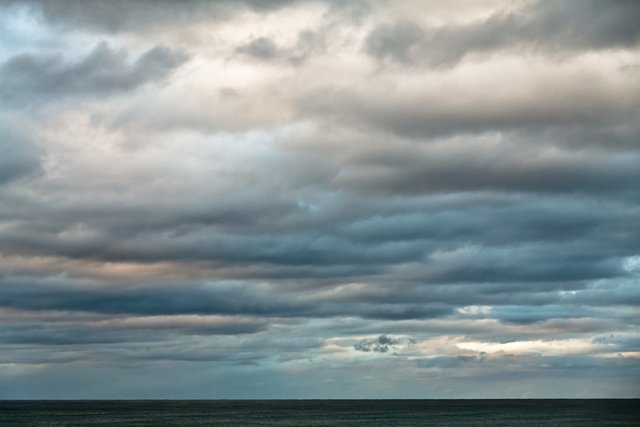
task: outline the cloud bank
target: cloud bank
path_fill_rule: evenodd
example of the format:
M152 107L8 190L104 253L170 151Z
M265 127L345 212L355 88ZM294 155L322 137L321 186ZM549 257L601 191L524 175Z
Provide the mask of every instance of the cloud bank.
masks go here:
M640 293L640 9L634 1L417 2L359 1L183 2L4 1L0 11L0 143L0 398L356 398L639 397L640 391L638 312Z

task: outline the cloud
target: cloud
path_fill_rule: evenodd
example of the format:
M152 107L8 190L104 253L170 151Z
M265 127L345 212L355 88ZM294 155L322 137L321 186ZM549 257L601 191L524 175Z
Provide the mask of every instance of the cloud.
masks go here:
M362 352L366 352L387 353L391 349L397 348L401 345L415 344L415 340L411 338L397 338L385 335L381 335L373 339L364 339L354 345L354 350Z
M326 48L325 43L325 35L321 32L317 32L304 30L298 33L296 43L286 47L280 47L269 38L264 36L253 39L246 43L236 48L236 53L247 56L260 61L286 62L295 65L301 65L307 59L316 54L324 52Z
M359 126L421 141L429 141L460 135L478 135L484 133L507 133L515 141L526 136L541 144L540 133L544 132L550 137L541 140L543 144L582 146L585 139L592 145L610 147L615 139L627 139L624 146L638 148L633 139L638 132L631 119L639 110L640 106L636 97L630 95L638 90L638 82L633 76L620 68L621 64L614 60L607 64L596 56L578 58L561 64L548 60L533 60L527 63L507 60L465 65L450 73L429 71L425 74L395 72L371 74L348 83L320 81L314 85L301 89L300 96L295 99L297 108L303 113L330 123L340 122L347 126ZM495 79L508 75L499 86L495 86ZM576 142L576 133L580 134L580 142Z
M638 162L635 154L603 156L596 161L591 155L559 150L546 154L538 152L534 155L525 147L499 143L485 148L480 152L466 153L462 145L459 153L455 148L457 144L452 141L447 143L447 149L444 154L436 147L417 148L405 153L382 152L379 157L373 153L369 153L367 158L359 159L352 171L345 171L338 181L347 187L356 187L365 191L377 191L392 194L417 194L458 191L491 190L503 191L560 192L583 192L594 193L616 191L635 191L633 187L626 186L640 178L634 165ZM464 175L458 172L464 170Z
M56 26L71 29L82 29L112 33L128 31L147 31L173 25L183 25L192 22L205 22L209 20L219 20L227 18L235 12L248 9L260 12L265 12L289 4L291 0L279 0L257 1L252 0L211 2L204 0L188 0L177 3L166 0L157 1L143 0L136 0L130 1L122 0L94 2L90 7L80 0L55 0L51 1L31 0L21 0L14 3L27 5L46 22Z
M0 76L2 80L0 90L8 99L21 103L34 103L42 99L79 95L110 95L132 90L146 83L162 80L189 58L186 53L159 46L145 52L132 62L128 61L128 53L125 49L118 50L111 48L107 42L100 42L86 57L74 62L66 61L62 54L33 54L27 53L19 54L8 59L0 66Z
M151 283L122 285L117 291L102 283L90 287L77 280L67 280L24 278L17 277L2 279L3 293L0 299L0 307L37 311L74 311L107 314L164 315L241 315L271 317L294 317L301 318L312 316L323 318L338 316L354 316L373 319L429 318L438 317L451 312L453 308L441 303L410 304L406 303L370 304L366 300L356 303L348 298L303 292L287 292L271 285L250 283L184 283L180 285L168 283Z
M43 323L34 320L38 317L31 313L32 321L17 316L13 319L10 314L1 316L7 327L2 332L2 341L5 345L26 344L43 346L54 345L80 345L155 342L162 340L170 342L176 336L201 336L253 334L266 329L266 324L254 319L208 316L158 316L127 318L117 318L82 319L76 322L56 319Z
M0 121L0 185L19 179L35 175L41 171L41 167L43 154L31 140L29 135L18 127L7 123L8 119L2 118Z
M530 2L520 9L495 13L487 18L464 24L427 28L407 19L379 25L370 32L365 41L364 49L366 53L380 59L415 65L422 64L433 67L451 67L468 56L475 54L491 54L501 50L525 50L547 54L566 54L585 50L624 47L632 47L638 43L640 35L636 22L640 19L640 8L635 1L620 0L611 2L604 6L598 1L572 1L560 3L545 1ZM591 25L583 25L586 20Z
M279 53L278 47L268 38L264 37L260 37L253 40L248 43L237 48L237 52L249 55L258 59L269 60L275 58Z
M286 2L87 2L57 0L6 3L0 10L0 28L6 39L0 60L0 366L0 393L8 398L24 397L309 398L403 398L637 396L639 275L640 233L640 151L637 7L631 3L482 2ZM172 378L161 375L171 365Z

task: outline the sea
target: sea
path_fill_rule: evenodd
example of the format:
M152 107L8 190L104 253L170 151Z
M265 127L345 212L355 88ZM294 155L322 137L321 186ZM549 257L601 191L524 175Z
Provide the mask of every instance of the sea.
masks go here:
M640 399L555 400L539 399L532 400L521 399L517 400L250 400L174 400L32 401L0 401L0 425L5 426L208 426L582 426L640 426Z

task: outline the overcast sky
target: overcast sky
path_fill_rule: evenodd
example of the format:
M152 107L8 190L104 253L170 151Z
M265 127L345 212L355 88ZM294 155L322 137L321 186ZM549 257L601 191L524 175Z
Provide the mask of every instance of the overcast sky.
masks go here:
M420 1L416 0L296 1L5 0L0 3L0 398L425 398L640 397L640 1Z

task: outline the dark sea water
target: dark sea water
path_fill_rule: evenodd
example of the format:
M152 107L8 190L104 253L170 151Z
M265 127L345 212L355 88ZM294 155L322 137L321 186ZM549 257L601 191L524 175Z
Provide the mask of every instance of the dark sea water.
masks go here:
M107 426L116 425L139 426L389 426L503 426L511 425L532 426L640 426L640 399L632 400L289 400L253 401L37 401L0 401L0 426Z

